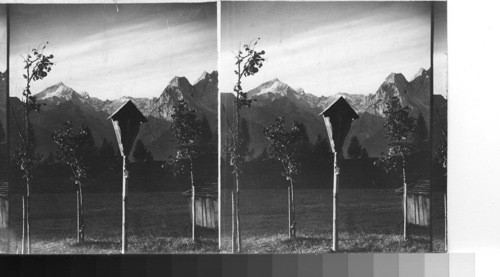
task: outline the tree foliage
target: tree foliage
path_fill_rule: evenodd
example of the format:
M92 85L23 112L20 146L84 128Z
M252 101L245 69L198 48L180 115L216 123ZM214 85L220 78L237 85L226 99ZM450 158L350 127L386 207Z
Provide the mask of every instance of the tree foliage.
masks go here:
M40 111L41 104L37 102L36 96L32 95L31 88L31 82L44 79L52 69L52 67L54 64L52 60L55 57L51 54L47 56L43 53L48 44L48 41L31 50L26 56L22 56L24 64L24 68L27 72L22 76L26 81L26 86L23 91L23 95L25 99L25 109L28 114L32 111Z
M382 153L380 158L377 160L376 164L381 167L387 172L392 171L396 171L404 168L407 157L414 152L414 148L409 139L410 134L414 131L415 127L414 118L410 116L408 107L403 107L400 101L397 97L392 97L386 104L386 109L383 111L386 117L386 121L383 126L386 132L386 137L389 141L389 149L388 153Z
M241 84L242 78L250 76L255 75L263 65L264 60L263 56L266 52L264 50L260 51L254 49L257 44L259 39L260 38L252 40L249 44L244 45L242 51L241 48L235 56L237 68L234 72L237 76L237 82L233 89L235 93L236 97L235 101L237 109L238 110L244 107L251 107L252 100L248 98L247 93L243 91Z
M176 174L181 174L191 170L191 168L188 168L186 162L188 162L191 167L193 159L198 155L201 130L200 124L196 118L196 111L189 108L185 100L180 100L178 104L174 106L174 112L172 116L173 120L173 124L171 128L174 136L173 140L176 144L177 153L176 157L171 157L168 163Z
M231 154L230 163L233 167L233 173L241 175L242 167L246 157L250 154L244 138L241 138L242 133L241 129L242 125L240 121L240 111L242 107L250 108L253 100L248 98L247 92L244 92L241 85L243 77L253 76L260 71L258 70L262 67L265 60L263 56L266 52L263 50L259 51L255 49L259 39L257 38L246 44L238 52L235 56L237 69L234 72L237 77L237 82L233 89L235 95L236 119L235 132L231 127L229 131L233 137L229 144L229 151Z
M34 169L35 163L42 159L41 155L36 154L35 151L37 144L37 140L34 134L33 126L29 120L27 126L27 132L21 134L20 136L21 140L17 144L14 153L14 161L19 167L23 173L23 178L31 180L34 176Z
M69 167L72 173L71 179L76 186L77 202L77 221L78 225L77 236L79 242L83 242L85 235L83 191L83 186L88 177L89 170L97 152L92 134L90 130L87 126L82 125L79 131L74 130L73 124L69 121L64 123L62 128L53 132L52 137L58 148L57 157L58 160Z
M44 51L48 44L48 42L38 46L27 53L26 56L22 56L25 72L22 77L26 80L26 85L23 92L25 116L24 121L24 131L22 131L23 128L18 124L20 142L18 143L14 154L16 162L24 173L24 178L31 179L33 176L34 166L35 162L40 160L41 156L35 154L36 141L35 139L33 127L29 118L31 112L34 111L40 112L41 104L37 102L36 96L32 95L31 88L31 83L35 81L44 79L51 70L54 64L51 60L55 57L52 55L45 55Z
M58 148L57 154L56 155L58 160L65 164L71 169L72 175L72 180L76 183L83 183L88 178L88 174L91 164L96 153L96 149L93 137L89 128L82 125L81 130L75 130L71 121L68 121L64 123L62 128L53 132L52 137Z
M448 153L447 144L447 139L442 139L444 140L440 140L437 146L437 154L435 160L435 161L442 169L446 169L447 167L447 151ZM446 170L445 173L446 175Z
M303 137L301 135L303 131L302 131L300 123L296 122L290 131L286 130L284 117L279 117L275 119L275 123L269 126L264 129L264 136L269 140L270 144L268 150L269 157L279 160L283 166L282 171L282 175L288 180L292 180L297 176L299 168L298 155L297 146Z

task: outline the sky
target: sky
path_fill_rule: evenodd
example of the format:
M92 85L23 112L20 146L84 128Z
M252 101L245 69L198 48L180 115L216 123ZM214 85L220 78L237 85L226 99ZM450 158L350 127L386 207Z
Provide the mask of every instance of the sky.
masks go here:
M174 76L185 76L192 84L205 71L210 72L217 69L217 18L216 3L198 3L194 4L156 4L118 5L118 11L116 5L13 5L11 12L11 54L10 58L11 78L11 95L20 96L24 86L22 55L26 55L28 50L44 42L50 42L44 53L54 55L55 66L45 79L33 83L32 92L37 93L54 84L61 82L79 92L87 92L91 95L103 99L116 99L123 96L142 97L158 97Z
M7 67L6 55L7 47L7 20L6 5L0 5L0 72L5 72L5 71Z
M266 60L261 71L254 76L243 79L243 90L249 90L269 80L277 78L295 88L301 87L308 93L319 95L331 95L341 92L364 94L375 93L380 85L391 72L402 73L410 81L420 68L430 68L430 3L414 2L317 2L311 3L297 2L222 2L220 71L219 90L223 92L231 92L237 78L234 72L234 53L244 44L255 38L261 37L257 49L266 51Z
M435 2L434 23L434 66L435 70L434 77L434 94L439 94L443 95L447 98L448 86L448 55L447 34L447 2Z

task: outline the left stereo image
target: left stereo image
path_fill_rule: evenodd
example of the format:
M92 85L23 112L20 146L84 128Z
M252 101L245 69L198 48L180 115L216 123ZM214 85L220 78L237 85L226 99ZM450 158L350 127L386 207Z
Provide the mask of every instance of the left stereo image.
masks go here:
M214 3L197 3L66 5L0 5L0 253L25 254L209 253L218 253L219 208L218 171L218 136L217 7Z

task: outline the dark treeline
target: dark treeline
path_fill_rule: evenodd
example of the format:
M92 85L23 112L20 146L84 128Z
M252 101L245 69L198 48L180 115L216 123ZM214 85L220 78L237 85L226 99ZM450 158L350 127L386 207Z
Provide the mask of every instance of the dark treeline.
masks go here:
M130 156L129 171L129 191L134 192L179 191L190 189L189 175L174 175L170 165L164 161L154 161L151 154L141 140L137 140L133 151ZM91 156L91 164L85 186L85 192L122 192L122 159L115 150L112 142L104 139L99 147L94 145ZM59 161L56 153L51 153L35 164L35 176L32 189L33 193L69 193L74 192L74 188L69 167ZM217 141L210 130L210 126L205 126L200 154L194 160L195 184L199 186L217 182ZM14 161L11 165L11 189L13 193L22 193L24 189L24 181L22 172Z
M359 154L345 153L339 162L340 172L340 189L392 189L401 187L401 176L396 172L388 173L374 164L378 158L368 157L363 147L359 146ZM301 189L328 189L332 188L333 160L328 139L319 135L315 143L311 143L308 139L301 141L301 145L297 146L298 152L299 172L297 177L296 188ZM268 156L267 148L263 152L246 160L244 164L241 179L242 189L287 189L288 181L281 175L282 167L280 162ZM420 150L412 154L408 161L408 167L407 177L409 183L422 179L430 179L431 169L429 161L429 154L428 139L417 139L415 144ZM223 189L229 189L234 182L231 167L227 154L223 154L221 166L221 178ZM433 178L435 188L441 190L441 186L446 185L445 173L438 164L434 163ZM308 135L305 126L301 126L305 135ZM355 144L360 143L355 138Z
M301 189L328 189L332 187L333 161L328 140L319 136L316 143L305 142L300 149L299 160L299 171L296 183L296 188ZM360 158L356 159L343 159L339 165L342 169L340 176L340 181L342 185L341 189L368 188L393 188L397 187L397 180L396 176L389 175L374 165L376 158ZM288 181L282 176L281 171L282 166L280 162L269 157L266 148L260 155L250 159L245 162L242 177L242 188L247 189L286 189L288 185ZM222 168L221 172L222 184L228 188L233 183L232 170L227 157L222 158Z
M138 161L129 163L129 191L134 192L179 191L189 189L189 185L188 176L174 176L164 161L148 161L136 162ZM33 184L33 193L67 193L74 192L73 183L70 178L71 173L65 165L59 162L47 159L37 164L35 170L36 179ZM99 158L95 160L90 170L88 179L85 185L86 192L121 192L122 188L122 161L121 157L116 156L108 159ZM213 183L217 182L217 152L213 151L198 157L199 162L194 170L199 173L194 180L197 185L203 185L207 183ZM12 166L11 176L12 184L11 188L14 193L20 193L24 190L22 175L18 167Z

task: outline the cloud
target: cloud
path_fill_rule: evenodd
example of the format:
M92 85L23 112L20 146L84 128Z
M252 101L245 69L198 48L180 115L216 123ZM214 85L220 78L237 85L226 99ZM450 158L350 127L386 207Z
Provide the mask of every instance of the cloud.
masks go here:
M33 86L33 91L37 92L52 84L61 81L78 91L86 91L99 98L114 99L125 95L137 97L151 97L158 96L174 76L185 76L191 80L197 78L202 72L216 69L217 57L215 18L212 25L204 21L176 21L170 22L160 14L154 17L132 22L128 24L101 24L95 33L89 32L85 35L71 34L66 33L54 37L55 41L50 43L47 51L54 54L56 63L48 77ZM14 75L21 77L11 80L12 88L16 91L22 91L22 65L20 58L11 63ZM16 38L18 53L22 49L26 49L33 40L21 41L27 34L19 34ZM79 30L75 26L74 33ZM21 32L21 28L16 28Z
M401 72L410 79L420 67L428 68L430 64L430 21L428 16L406 16L398 14L394 17L388 10L380 10L376 12L333 20L327 18L320 24L314 24L299 33L286 27L263 21L252 23L254 33L262 32L259 49L265 49L267 60L259 74L246 79L243 84L248 90L263 82L277 77L292 86L301 87L307 92L329 95L340 91L354 93L373 93L390 72ZM220 82L221 91L230 91L235 82L233 54L230 50L236 50L242 33L238 26L224 26L234 24L232 20L221 24L224 28L222 42ZM268 31L271 26L278 26L279 30ZM281 19L277 16L270 21Z

